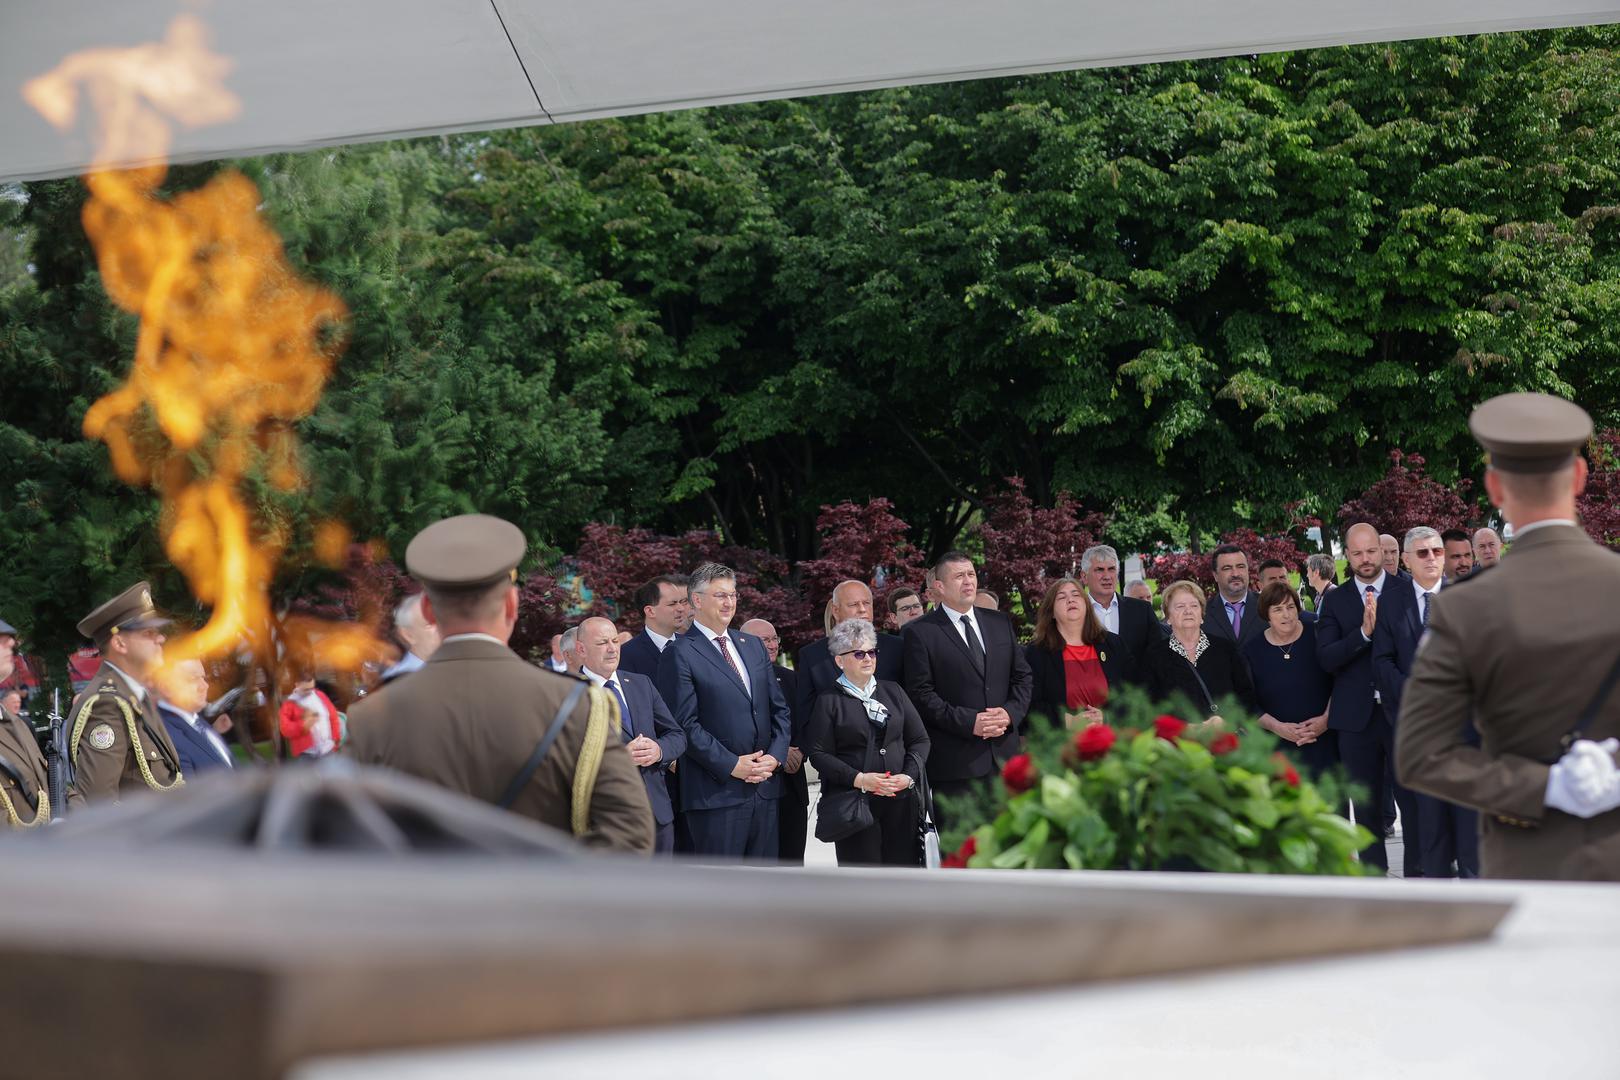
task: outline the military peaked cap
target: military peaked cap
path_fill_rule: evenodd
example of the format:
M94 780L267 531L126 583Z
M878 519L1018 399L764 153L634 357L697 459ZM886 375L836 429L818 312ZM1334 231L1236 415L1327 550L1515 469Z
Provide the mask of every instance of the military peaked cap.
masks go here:
M1474 409L1469 422L1471 433L1488 454L1488 464L1501 471L1515 473L1550 473L1567 465L1593 435L1593 421L1585 410L1566 399L1542 393L1511 393L1492 398Z
M423 530L408 544L405 556L407 570L426 586L444 589L473 589L516 579L516 569L526 551L526 540L521 530L510 522L488 515L461 515L436 522Z
M92 640L99 640L102 636L170 625L171 620L159 613L154 607L149 584L142 581L100 605L77 624L79 633Z

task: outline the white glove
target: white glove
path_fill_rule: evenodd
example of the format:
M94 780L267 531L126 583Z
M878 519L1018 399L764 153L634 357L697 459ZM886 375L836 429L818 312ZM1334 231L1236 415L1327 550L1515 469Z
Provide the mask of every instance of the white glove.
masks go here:
M1550 768L1544 805L1582 818L1589 818L1620 807L1620 768L1616 767L1613 755L1620 747L1620 740L1609 738L1600 743L1587 740L1577 740L1562 758Z

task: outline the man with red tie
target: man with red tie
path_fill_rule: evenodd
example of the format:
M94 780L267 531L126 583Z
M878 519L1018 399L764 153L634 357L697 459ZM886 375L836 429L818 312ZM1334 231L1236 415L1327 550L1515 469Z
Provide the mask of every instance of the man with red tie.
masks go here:
M758 638L729 628L737 607L737 577L731 569L713 563L702 566L689 579L694 624L666 646L659 660L658 687L689 742L680 769L680 802L692 839L693 853L700 856L775 860L778 855L778 803L783 789L779 769L788 752L791 729L790 708L773 673L764 645Z

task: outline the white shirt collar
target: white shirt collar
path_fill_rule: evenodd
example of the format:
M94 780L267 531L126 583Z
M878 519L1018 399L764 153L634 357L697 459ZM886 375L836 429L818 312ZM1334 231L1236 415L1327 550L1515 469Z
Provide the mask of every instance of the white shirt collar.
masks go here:
M508 644L491 635L479 632L473 632L447 636L442 639L441 644L448 644L454 642L475 640L488 642L505 647Z
M616 672L612 677L605 678L587 667L582 669L582 674L596 686L601 687L610 683L615 687L620 688L622 694L622 686L618 680Z
M672 639L672 636L667 637L651 630L650 627L644 627L643 631L646 635L654 644L661 653Z
M694 620L693 625L697 627L706 639L712 643L722 635L715 632L701 622ZM725 635L729 640L729 633Z
M139 702L144 702L146 695L146 689L134 678L110 661L102 660L110 668L120 677L136 696Z
M1522 527L1515 526L1513 534L1515 540L1535 530L1550 526L1574 526L1578 524L1574 520L1557 518L1551 518L1532 522Z
M1421 597L1426 593L1430 595L1434 595L1438 593L1445 584L1445 579L1443 575L1436 582L1433 588L1425 590L1422 586L1418 584L1415 578L1411 578L1411 583L1414 590L1414 595L1419 598L1421 604Z
M1099 602L1088 590L1087 595L1094 607L1099 611L1106 612L1118 608L1120 604L1120 594L1118 590L1113 593L1111 597L1110 603L1105 605Z
M1357 579L1353 579L1353 585L1358 595L1364 596L1367 588L1371 587L1374 591L1376 597L1380 597L1387 584L1389 577L1386 571L1380 569L1379 575L1372 583L1364 583Z

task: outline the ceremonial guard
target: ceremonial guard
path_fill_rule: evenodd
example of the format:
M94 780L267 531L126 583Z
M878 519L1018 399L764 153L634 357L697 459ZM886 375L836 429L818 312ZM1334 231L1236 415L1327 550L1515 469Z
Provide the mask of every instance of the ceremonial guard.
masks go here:
M36 739L24 720L0 706L0 827L26 828L44 824L50 820L52 809L47 793L48 781L47 766ZM12 647L18 633L10 624L0 619L0 682L10 677L14 666Z
M1494 398L1474 410L1469 427L1488 455L1485 489L1513 527L1512 548L1491 573L1439 592L1405 689L1396 735L1396 765L1400 781L1409 787L1481 811L1481 872L1486 878L1620 880L1620 770L1613 759L1620 733L1620 640L1615 621L1620 608L1620 556L1594 543L1577 524L1575 500L1587 481L1587 463L1577 455L1592 433L1592 420L1579 406L1549 395L1518 393Z
M464 515L434 523L412 539L405 554L407 570L424 585L423 617L438 626L443 640L430 659L410 677L387 684L355 703L349 715L349 739L344 752L360 763L386 766L575 834L584 844L646 854L654 850L654 820L642 778L621 740L617 707L608 694L587 682L545 670L522 659L507 646L518 615L517 567L527 548L522 531L505 520L483 515Z
M149 585L142 581L100 606L78 623L78 631L97 645L103 658L90 684L75 698L68 714L68 756L75 774L69 797L70 805L117 800L130 791L169 791L183 784L178 756L146 683L163 663L164 629L171 622L154 609Z

